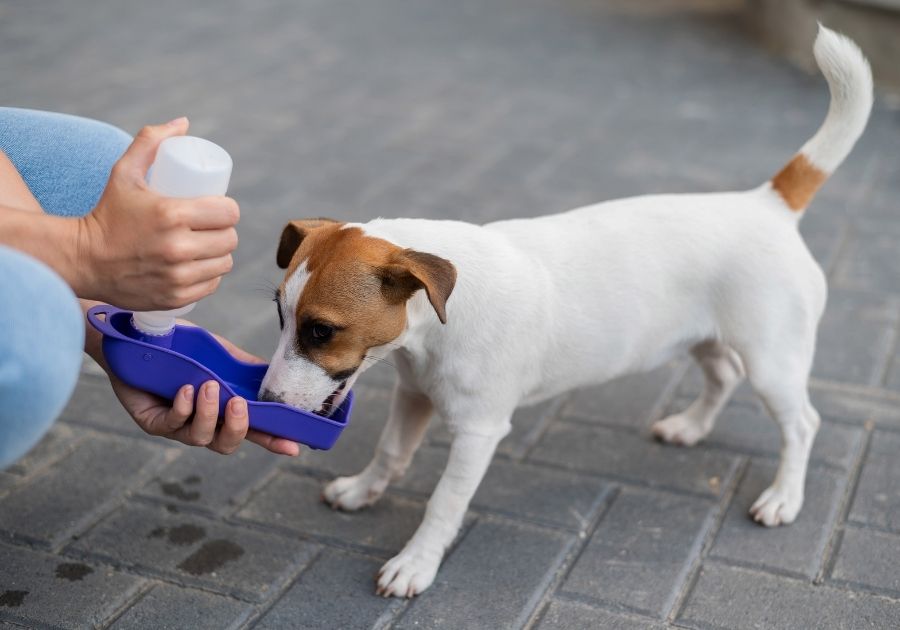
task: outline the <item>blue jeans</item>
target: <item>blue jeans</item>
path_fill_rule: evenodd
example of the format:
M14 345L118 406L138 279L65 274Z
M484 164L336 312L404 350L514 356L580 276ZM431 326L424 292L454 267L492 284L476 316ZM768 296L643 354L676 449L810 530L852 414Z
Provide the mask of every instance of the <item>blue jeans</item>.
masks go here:
M10 248L0 246L0 470L26 453L46 432L59 415L71 395L79 376L84 340L84 321L78 301L70 288L55 272L38 260ZM107 182L111 168L131 142L131 137L123 131L104 123L62 114L0 107L0 148L13 163L44 210L55 215L80 216L89 212L96 204Z

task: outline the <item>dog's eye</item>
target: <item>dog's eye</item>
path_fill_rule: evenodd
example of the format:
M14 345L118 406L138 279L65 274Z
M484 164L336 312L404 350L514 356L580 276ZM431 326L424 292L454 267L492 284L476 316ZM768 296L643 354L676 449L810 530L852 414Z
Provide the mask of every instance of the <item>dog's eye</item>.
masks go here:
M272 301L275 302L279 320L280 329L284 330L284 320L282 312L279 298L276 296Z
M329 340L334 334L334 328L328 324L316 323L311 327L311 335L314 340L320 343L323 343Z

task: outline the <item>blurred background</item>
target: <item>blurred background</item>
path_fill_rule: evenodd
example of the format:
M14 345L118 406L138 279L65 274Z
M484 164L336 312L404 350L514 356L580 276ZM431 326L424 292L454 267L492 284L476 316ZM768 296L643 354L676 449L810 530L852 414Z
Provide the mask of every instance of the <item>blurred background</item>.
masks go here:
M192 134L210 138L231 152L235 162L231 191L244 210L235 270L218 296L205 301L194 317L207 326L238 337L264 355L274 342L258 331L272 328L274 315L253 287L278 278L271 260L278 233L286 220L316 215L359 221L380 216L426 216L478 221L559 211L584 203L644 192L713 190L752 186L769 177L814 130L828 105L823 79L783 63L780 53L809 70L816 18L857 38L886 86L899 85L900 2L895 0L845 1L793 0L460 0L437 2L398 0L276 0L203 2L82 0L75 2L0 2L0 92L3 104L60 111L106 120L134 134L142 125L188 115ZM866 170L873 152L858 150L847 169ZM840 184L831 184L828 193L840 197ZM896 116L881 119L895 130Z

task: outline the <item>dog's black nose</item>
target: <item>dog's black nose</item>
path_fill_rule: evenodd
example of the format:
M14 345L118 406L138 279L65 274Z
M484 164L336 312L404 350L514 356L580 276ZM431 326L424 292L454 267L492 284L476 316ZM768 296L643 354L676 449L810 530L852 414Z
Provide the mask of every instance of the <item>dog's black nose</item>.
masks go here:
M260 392L259 396L259 400L265 402L272 402L283 403L284 399L270 390L265 389Z

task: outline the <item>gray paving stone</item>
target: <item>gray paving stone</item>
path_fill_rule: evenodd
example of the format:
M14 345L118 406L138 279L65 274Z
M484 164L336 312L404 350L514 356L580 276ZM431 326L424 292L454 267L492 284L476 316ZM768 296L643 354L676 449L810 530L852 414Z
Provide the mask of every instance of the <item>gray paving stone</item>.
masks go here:
M590 525L597 510L610 488L596 478L581 476L573 472L556 470L495 458L472 501L472 507L477 510L490 511L511 517L547 525L583 531ZM394 485L399 489L415 492L427 497L431 494L445 467L447 450L424 447L418 451L412 464L405 477Z
M900 457L900 435L876 430L872 435L869 447L869 451L861 472L849 515L849 520L856 523L878 527L900 533Z
M141 491L142 495L164 501L171 504L202 508L217 512L229 511L242 502L248 492L275 468L281 458L251 443L246 443L234 454L226 456L205 449L182 447L180 455L155 478L148 482Z
M776 464L753 461L745 474L731 503L710 552L713 556L745 565L757 566L812 579L816 576L823 559L823 554L836 522L846 482L845 476L820 468L811 468L807 476L804 506L794 524L768 529L754 522L748 515L749 508L762 492L775 478Z
M534 445L542 433L554 418L564 397L560 397L529 407L522 407L516 410L511 420L512 428L497 447L497 454L516 459L522 459ZM436 445L449 446L452 439L451 435L444 422L437 418L433 418L428 435L429 442Z
M164 507L130 503L115 512L67 548L67 553L90 558L96 558L151 575L166 577L182 583L249 600L260 601L299 572L312 556L316 548L310 544L271 533L264 533L183 512L172 512Z
M700 449L687 449L656 443L648 436L612 429L558 421L551 426L540 443L529 457L532 461L552 464L575 470L581 470L631 482L713 496L719 495L736 468L740 456Z
M0 607L0 620L11 620L29 627L36 624L58 628L79 628L99 626L121 607L138 594L144 582L141 578L124 574L94 563L84 563L39 551L0 544Z
M614 630L662 630L666 625L645 618L616 614L592 607L582 603L558 599L554 599L543 616L538 626L539 630L594 630L600 628Z
M819 327L817 347L812 376L841 382L872 385L880 384L898 324L899 298L843 289L832 288L829 292L827 308Z
M240 519L296 533L333 544L352 546L386 556L392 555L400 550L418 526L424 513L424 503L388 494L372 507L353 513L333 510L321 501L322 481L285 472L277 475L235 515Z
M900 244L900 234L888 233L879 223L879 229L874 230L858 229L853 231L849 240L844 246L843 254L834 276L835 286L852 288L878 292L900 293L900 274L895 263L897 249Z
M881 392L877 390L870 390L863 392L841 391L814 385L811 389L811 398L812 402L822 416L836 420L864 425L870 422L877 426L892 428L900 428L900 400L886 392Z
M900 610L900 602L866 594L843 591L825 586L815 586L810 583L739 568L707 563L701 570L698 581L676 622L690 627L713 628L792 630L798 628L856 628L863 627L885 629L895 627Z
M643 428L658 414L662 396L667 394L673 383L680 376L681 366L676 362L648 373L625 376L599 386L577 391L573 393L561 412L562 416L588 420L599 424L638 429Z
M145 442L106 436L95 435L84 441L68 456L43 474L16 488L4 498L0 507L0 530L4 536L22 540L38 545L53 547L89 525L125 491L162 463L162 452L149 446Z
M519 628L530 616L573 542L572 538L558 534L505 523L481 521L475 524L446 559L432 586L417 598L393 627L400 629L427 627L432 628Z
M326 549L303 573L253 628L277 630L284 628L306 629L339 628L343 630L366 629L376 626L378 621L402 605L400 600L385 599L376 595L374 577L383 562L356 554Z
M711 523L714 504L708 500L652 491L624 489L615 500L576 562L560 589L562 593L592 600L623 609L651 615L658 618L666 616L674 603Z
M10 474L0 471L0 498L1 498L14 488L17 484L21 482L21 478L18 476Z
M237 628L249 615L251 609L247 604L236 600L198 590L164 584L159 584L116 619L110 628L115 630L142 629L176 630L183 628Z
M704 440L702 444L776 459L780 457L781 438L780 431L777 425L760 405L750 405L742 403L731 403L720 415L712 432ZM811 462L846 470L851 467L862 443L864 432L862 428L829 422L826 416L816 436L811 454ZM686 409L691 402L687 399L674 401L667 412L672 413Z
M831 572L831 578L837 581L860 585L867 589L886 593L895 597L900 596L900 573L896 570L900 563L900 535L873 531L852 526L848 526L843 532L840 545L834 565Z
M28 477L51 465L72 451L80 442L84 438L83 431L77 431L63 424L56 423L35 447L22 458L7 468L5 472L21 476Z
M148 435L141 430L122 407L115 396L108 380L104 378L82 375L72 397L60 416L60 420L76 427L86 427L125 435L129 437L140 438L159 443L159 438Z

